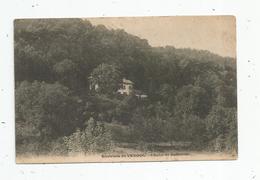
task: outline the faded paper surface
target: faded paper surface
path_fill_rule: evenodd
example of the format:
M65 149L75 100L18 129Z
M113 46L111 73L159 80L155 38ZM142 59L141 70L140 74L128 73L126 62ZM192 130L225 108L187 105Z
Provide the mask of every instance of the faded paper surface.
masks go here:
M31 163L35 164L40 163L78 163L91 162L95 163L102 162L145 162L168 161L187 161L192 160L196 161L213 160L234 160L238 159L236 153L232 154L226 153L228 154L218 153L211 153L207 152L203 153L193 152L195 153L155 153L133 154L111 154L95 155L91 154L89 155L83 154L75 156L43 156L45 155L37 156L18 156L16 159L16 163L20 163L22 164L27 163Z
M89 21L95 25L101 24L105 25L108 29L123 29L127 32L135 35L141 38L147 39L151 46L173 46L177 48L189 48L209 50L210 51L218 54L224 56L236 57L236 21L234 16L179 16L169 17L137 17L93 18L88 18Z
M16 121L16 163L116 162L163 161L196 160L233 160L237 158L237 117L236 94L236 22L234 16L177 16L175 17L123 17L101 18L63 19L27 19L15 20L15 41Z

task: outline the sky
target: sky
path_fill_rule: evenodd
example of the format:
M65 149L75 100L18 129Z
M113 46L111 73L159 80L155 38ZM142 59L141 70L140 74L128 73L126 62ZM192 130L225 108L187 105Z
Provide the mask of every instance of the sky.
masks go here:
M171 16L167 17L129 17L97 18L87 18L93 25L103 24L109 29L123 29L127 32L134 35L144 39L147 39L150 45L155 47L160 46L173 46L177 48L187 48L207 50L222 56L236 57L236 22L234 16Z

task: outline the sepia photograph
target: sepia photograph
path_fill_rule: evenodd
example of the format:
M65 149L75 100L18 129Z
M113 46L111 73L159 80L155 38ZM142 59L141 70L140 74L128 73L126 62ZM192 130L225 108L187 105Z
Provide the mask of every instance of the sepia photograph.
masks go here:
M14 55L15 77L15 135L16 163L54 163L87 162L122 162L155 161L204 160L236 160L238 155L237 124L236 21L234 16L153 16L149 17L62 18L36 19L14 19Z

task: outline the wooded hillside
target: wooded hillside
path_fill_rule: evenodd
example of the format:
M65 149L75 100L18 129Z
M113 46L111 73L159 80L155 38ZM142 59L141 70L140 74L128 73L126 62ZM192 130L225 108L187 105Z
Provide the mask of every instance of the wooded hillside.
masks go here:
M16 139L17 153L35 153L42 154L49 153L66 154L72 152L99 152L111 150L124 143L131 143L138 144L135 148L154 150L150 143L175 142L190 142L189 149L204 150L231 151L237 150L237 131L236 58L224 57L203 50L179 49L172 47L151 47L146 40L127 33L123 30L109 30L104 25L93 26L88 20L74 19L36 19L34 20L16 20L14 37L15 45L15 87L16 121ZM118 95L117 89L123 77L134 82L134 89L146 94L148 98L140 99L134 95L126 96ZM90 75L99 85L99 91L90 90Z

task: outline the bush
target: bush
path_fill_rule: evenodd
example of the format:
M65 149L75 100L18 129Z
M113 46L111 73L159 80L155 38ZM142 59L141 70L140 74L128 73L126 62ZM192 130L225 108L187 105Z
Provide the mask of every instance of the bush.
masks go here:
M116 124L114 123L110 123L108 124L107 125L107 126L109 129L111 133L113 141L120 143L125 142L131 143L136 141L136 139L134 139L131 135L131 130L128 126Z
M27 141L27 142L35 139L38 143L48 142L59 137L65 136L74 132L76 128L80 123L77 112L78 104L73 96L71 96L71 91L66 87L58 83L50 84L43 82L35 81L31 83L24 80L16 89L15 93L16 93L16 130L17 144Z
M64 141L69 153L93 153L107 151L112 149L113 145L111 134L110 132L106 130L104 124L101 123L96 121L92 118L91 118L87 121L87 125L85 129L81 131L79 129L71 135L67 137L64 137Z
M164 137L164 130L165 132L167 126L167 122L171 120L170 115L168 111L159 103L158 103L154 105L149 105L148 107L144 107L140 108L135 111L133 116L132 119L133 124L131 126L131 131L133 138L137 140L135 141L154 142L159 142L164 141L169 137Z
M50 151L51 155L68 155L68 150L66 145L64 141L64 138L60 137L62 138L59 138L51 142L50 145L51 150Z
M209 147L214 150L217 151L237 151L237 120L236 109L234 108L225 108L221 106L214 106L209 114L206 119L207 126L208 136L210 140Z

